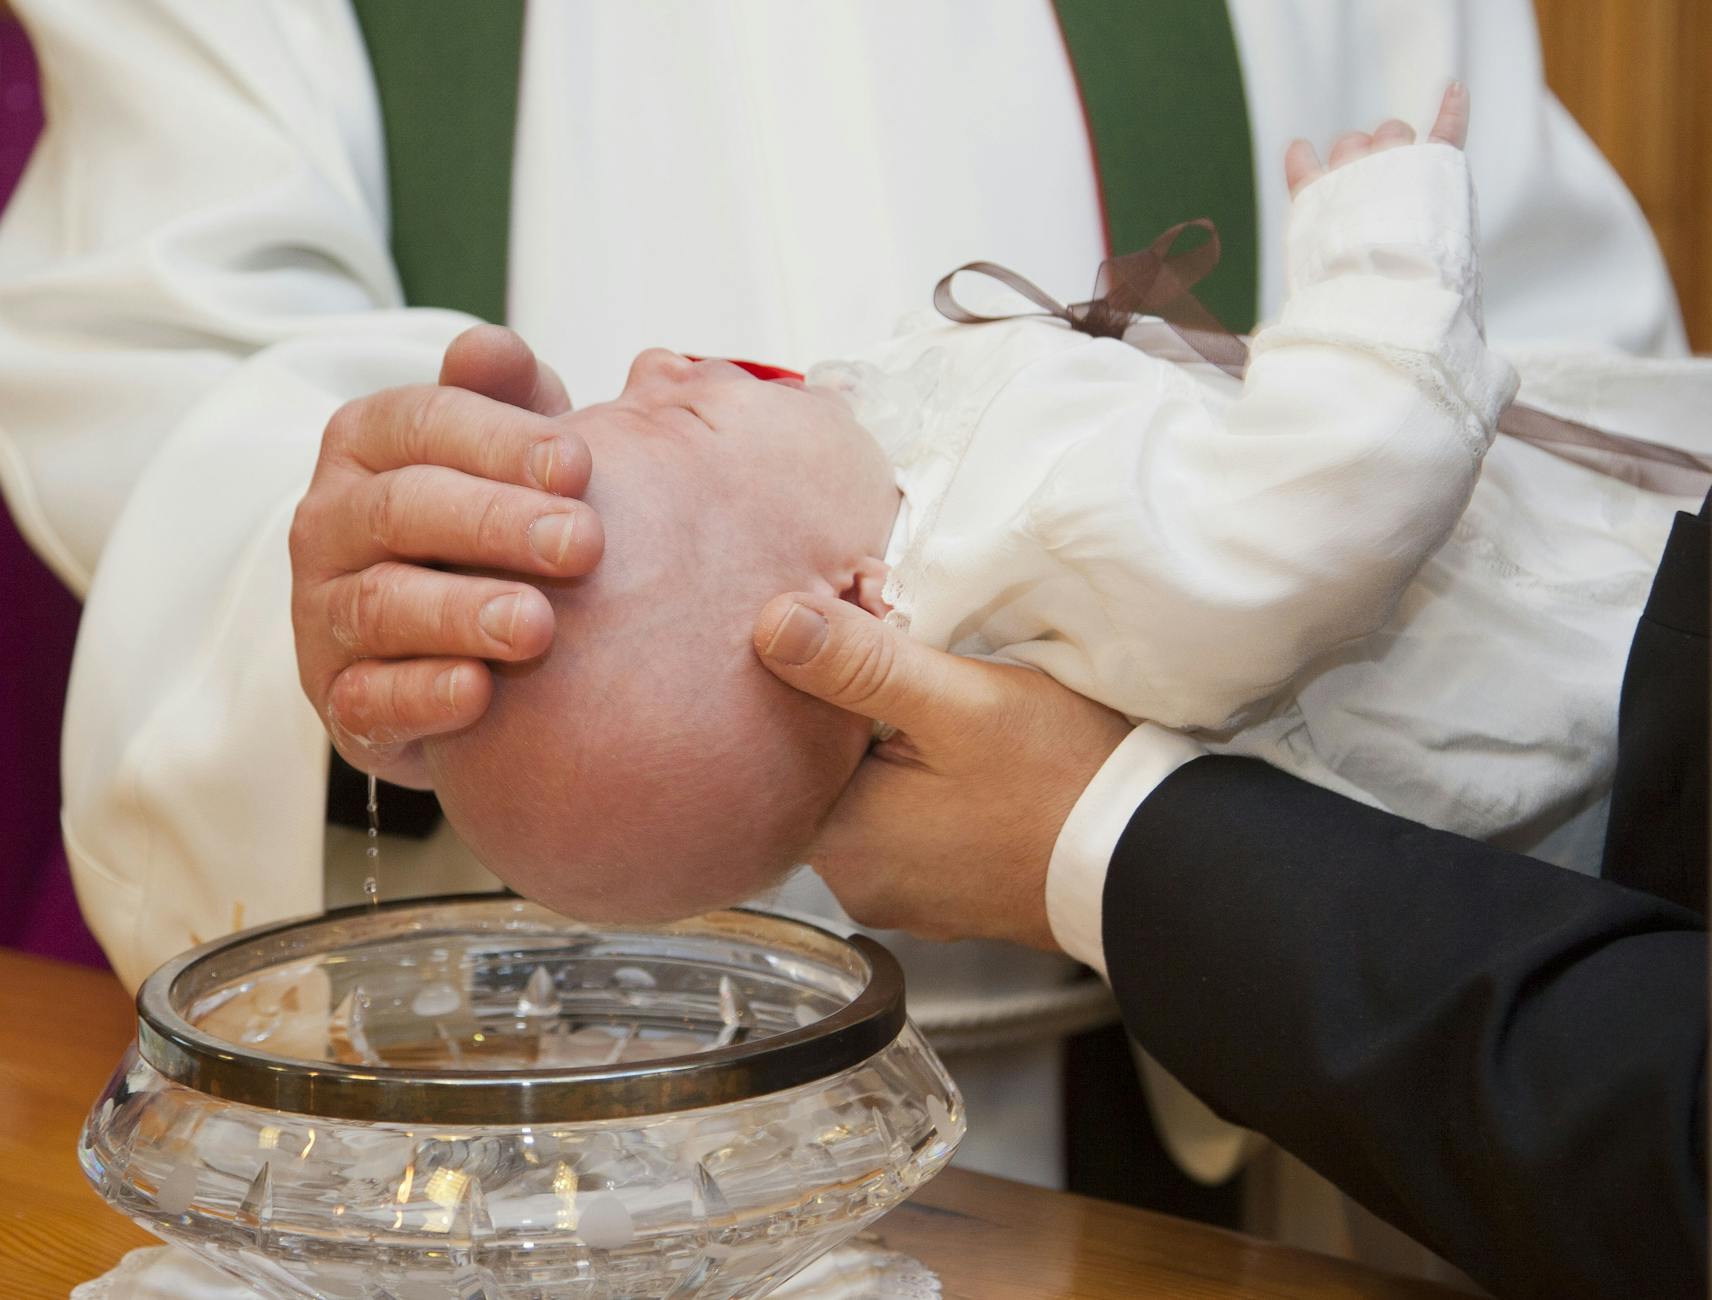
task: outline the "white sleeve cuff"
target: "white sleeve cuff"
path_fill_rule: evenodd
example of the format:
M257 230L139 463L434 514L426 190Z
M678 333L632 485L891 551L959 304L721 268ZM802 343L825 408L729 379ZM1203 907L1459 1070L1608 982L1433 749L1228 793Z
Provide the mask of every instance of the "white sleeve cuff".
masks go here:
M1305 187L1294 201L1286 236L1289 296L1276 323L1255 336L1254 355L1300 343L1329 344L1369 353L1409 372L1418 384L1440 391L1467 414L1465 436L1476 459L1484 455L1500 411L1514 398L1518 381L1511 365L1486 349L1477 259L1478 225L1474 192L1466 156L1453 146L1431 143L1388 149L1326 173Z
M1115 749L1078 799L1060 832L1050 860L1046 885L1046 903L1049 924L1057 944L1069 955L1107 976L1103 947L1103 889L1114 850L1136 810L1175 769L1206 752L1198 743L1179 733L1143 722Z
M1477 296L1477 223L1474 194L1467 161L1462 151L1448 145L1434 143L1388 149L1328 172L1303 188L1293 203L1286 231L1286 271L1292 295L1316 284L1353 275L1372 275L1404 283L1427 281L1441 285L1472 302Z

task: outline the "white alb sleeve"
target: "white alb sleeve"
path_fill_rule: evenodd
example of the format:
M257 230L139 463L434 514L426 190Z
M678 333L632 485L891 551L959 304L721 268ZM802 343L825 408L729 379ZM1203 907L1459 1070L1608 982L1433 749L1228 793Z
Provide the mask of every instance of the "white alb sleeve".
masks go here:
M320 907L327 742L298 684L289 614L287 531L330 413L346 400L391 384L433 380L444 345L470 321L454 313L406 310L388 252L383 147L367 58L348 6L328 0L211 5L190 0L122 0L81 4L16 2L40 58L49 124L0 232L0 483L23 533L86 603L65 720L63 828L81 906L123 980L132 985L169 954L234 928Z

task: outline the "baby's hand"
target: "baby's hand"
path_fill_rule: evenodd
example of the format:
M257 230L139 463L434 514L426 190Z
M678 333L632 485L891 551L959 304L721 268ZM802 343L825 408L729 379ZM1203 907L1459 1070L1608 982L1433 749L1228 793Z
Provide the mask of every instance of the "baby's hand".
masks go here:
M1414 143L1417 134L1408 124L1394 118L1381 124L1373 133L1349 132L1333 141L1328 164L1323 166L1312 143L1304 139L1294 140L1286 151L1285 163L1286 176L1292 196L1325 173L1376 152ZM1469 95L1462 82L1453 82L1445 92L1437 119L1429 135L1429 142L1445 143L1460 149L1466 141L1469 118Z

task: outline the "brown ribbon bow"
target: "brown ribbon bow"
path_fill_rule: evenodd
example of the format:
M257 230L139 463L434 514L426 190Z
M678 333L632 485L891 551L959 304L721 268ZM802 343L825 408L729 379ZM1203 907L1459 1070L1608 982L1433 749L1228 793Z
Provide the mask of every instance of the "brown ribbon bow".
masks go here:
M1240 379L1249 359L1249 338L1226 329L1192 291L1217 266L1221 247L1214 222L1204 218L1170 227L1147 248L1102 262L1091 300L1065 306L1024 277L996 263L981 261L964 264L941 279L934 290L934 305L942 315L958 323L987 323L1033 316L1055 317L1081 333L1119 339L1148 353L1173 361L1203 360ZM1699 498L1712 489L1712 459L1657 443L1604 431L1514 402L1499 417L1498 430L1553 455L1653 492ZM954 278L961 273L982 274L1010 288L1042 310L993 316L972 312L958 303L951 289ZM1203 230L1209 238L1185 251L1173 251L1190 230Z

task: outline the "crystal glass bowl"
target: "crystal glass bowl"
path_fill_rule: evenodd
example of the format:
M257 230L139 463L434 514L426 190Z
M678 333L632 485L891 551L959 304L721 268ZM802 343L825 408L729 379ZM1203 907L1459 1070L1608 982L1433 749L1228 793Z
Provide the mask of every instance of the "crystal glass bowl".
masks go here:
M183 955L152 974L139 994L139 1035L86 1122L79 1153L86 1174L108 1202L159 1236L192 1249L267 1296L382 1300L760 1296L909 1195L948 1162L964 1131L961 1101L948 1075L904 1013L902 972L880 945L775 916L734 910L661 927L589 928L505 895L364 907L237 935Z

